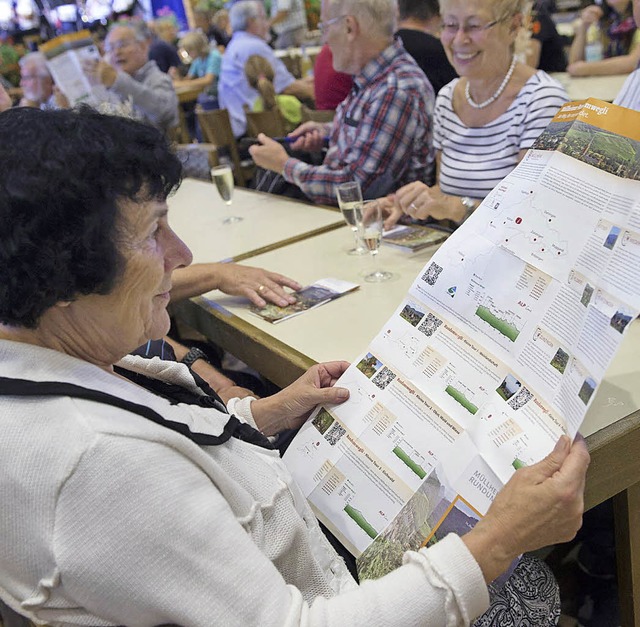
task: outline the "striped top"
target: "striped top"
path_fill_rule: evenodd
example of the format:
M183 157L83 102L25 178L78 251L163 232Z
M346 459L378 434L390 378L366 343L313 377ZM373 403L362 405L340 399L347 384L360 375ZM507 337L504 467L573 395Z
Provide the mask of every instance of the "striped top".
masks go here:
M640 68L637 69L628 76L623 86L614 101L615 104L631 109L640 110Z
M561 85L543 71L538 71L525 84L507 110L495 120L483 126L470 128L463 124L453 109L452 98L455 85L459 79L455 79L441 89L436 99L434 131L434 147L441 152L439 180L440 188L446 194L483 199L517 165L519 151L530 147L551 120L560 106L569 99Z

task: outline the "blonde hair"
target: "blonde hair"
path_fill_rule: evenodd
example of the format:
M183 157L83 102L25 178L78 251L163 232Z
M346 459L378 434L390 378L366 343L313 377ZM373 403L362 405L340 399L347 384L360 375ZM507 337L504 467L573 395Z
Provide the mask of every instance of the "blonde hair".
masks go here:
M273 68L267 59L259 55L251 55L247 60L244 67L245 75L250 86L258 91L262 99L265 111L271 110L277 107L276 94L273 82L275 74Z
M515 15L524 12L525 4L525 0L485 0L493 15L494 19L501 19ZM440 0L440 5L441 11L445 10L448 4L448 0Z
M193 51L197 51L197 58L206 55L209 51L209 43L205 35L197 31L193 31L184 35L179 42L179 47L184 49L188 52Z

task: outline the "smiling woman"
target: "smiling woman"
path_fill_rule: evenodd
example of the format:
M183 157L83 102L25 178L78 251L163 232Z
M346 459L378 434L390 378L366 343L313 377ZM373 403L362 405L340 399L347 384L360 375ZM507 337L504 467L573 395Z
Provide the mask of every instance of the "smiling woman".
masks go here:
M449 60L460 77L442 88L437 97L435 110L434 143L437 150L438 185L431 187L417 181L397 191L394 207L387 201L388 226L405 213L414 218L448 219L460 224L488 193L498 183L514 168L567 98L564 89L545 72L536 70L516 61L514 54L515 38L521 24L524 0L442 0L440 4L443 23L441 40Z

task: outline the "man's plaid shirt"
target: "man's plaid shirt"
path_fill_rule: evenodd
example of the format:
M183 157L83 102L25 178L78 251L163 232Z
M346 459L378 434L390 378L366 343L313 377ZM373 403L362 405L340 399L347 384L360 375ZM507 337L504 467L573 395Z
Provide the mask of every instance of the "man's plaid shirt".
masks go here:
M405 184L419 180L431 185L434 168L434 151L432 145L432 119L434 104L434 93L428 79L397 40L382 52L377 58L366 64L361 73L355 76L353 90L338 107L333 123L326 128L330 131L329 148L322 165L314 166L293 158L287 160L283 175L286 180L297 185L314 202L336 205L335 187L343 182L358 180L366 197L368 190L392 191Z

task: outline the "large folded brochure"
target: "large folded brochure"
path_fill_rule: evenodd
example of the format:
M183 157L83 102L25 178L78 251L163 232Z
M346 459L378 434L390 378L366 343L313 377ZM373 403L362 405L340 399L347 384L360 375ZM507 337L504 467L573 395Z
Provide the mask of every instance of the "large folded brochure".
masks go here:
M495 188L462 227L456 231L425 266L388 322L338 383L352 394L344 405L319 407L291 444L284 458L319 517L357 558L361 577L377 577L398 566L404 551L431 544L451 531L463 534L485 513L497 492L520 466L535 463L548 454L561 434L575 435L597 388L630 323L640 309L640 113L595 100L566 104L516 169Z

